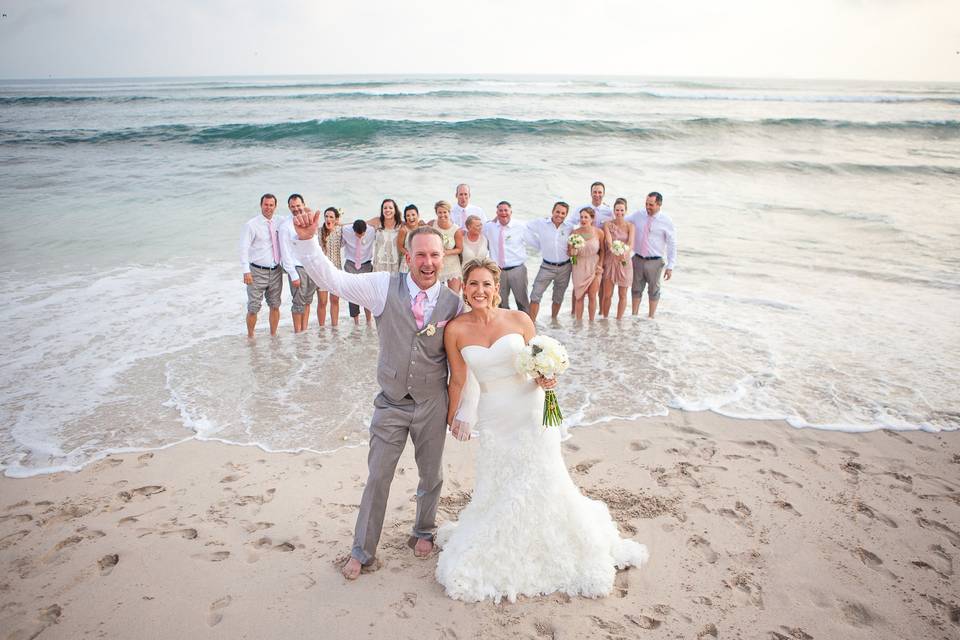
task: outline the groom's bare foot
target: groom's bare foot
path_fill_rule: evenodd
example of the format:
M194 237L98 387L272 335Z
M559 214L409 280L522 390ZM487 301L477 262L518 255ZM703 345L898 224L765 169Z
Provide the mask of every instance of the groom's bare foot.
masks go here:
M414 553L415 557L422 558L428 557L433 550L434 546L433 541L425 538L419 538L414 547Z
M355 580L361 573L363 567L359 560L351 556L349 560L344 564L341 570L342 575L348 580Z

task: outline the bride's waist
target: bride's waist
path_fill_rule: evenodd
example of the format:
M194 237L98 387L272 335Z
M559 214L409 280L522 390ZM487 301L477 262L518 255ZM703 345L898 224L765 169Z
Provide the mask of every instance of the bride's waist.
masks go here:
M536 387L535 383L525 375L517 373L490 379L479 383L480 390L481 394L500 393L511 391L529 391L531 387Z

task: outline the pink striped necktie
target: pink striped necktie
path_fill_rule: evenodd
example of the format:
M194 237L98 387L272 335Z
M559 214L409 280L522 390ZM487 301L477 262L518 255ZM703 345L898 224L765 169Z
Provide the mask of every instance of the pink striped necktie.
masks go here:
M498 264L501 268L505 267L505 236L506 228L504 224L499 224L498 260Z
M361 250L362 236L356 235L356 240L354 250L354 263L356 268L359 269L361 265Z
M272 248L272 252L275 265L280 263L280 255L278 237L276 232L275 232L272 219L268 219L268 228L269 230Z
M422 329L424 325L424 321L425 301L427 297L426 292L421 290L417 294L412 304L412 311L417 324L417 329Z
M651 257L651 251L649 243L649 237L652 226L653 216L647 215L647 221L644 227L641 239L640 248L640 254L644 257Z

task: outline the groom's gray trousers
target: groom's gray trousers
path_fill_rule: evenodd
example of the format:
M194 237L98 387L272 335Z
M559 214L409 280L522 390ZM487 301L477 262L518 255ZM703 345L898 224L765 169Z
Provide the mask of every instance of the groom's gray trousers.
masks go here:
M446 436L447 395L446 390L420 402L407 398L392 402L381 392L374 400L375 410L371 422L368 461L369 476L362 497L356 525L352 556L365 565L373 561L381 534L390 488L398 461L409 437L413 442L419 475L419 483L416 495L417 504L413 535L419 538L432 539L436 529L436 513L442 486L442 454Z

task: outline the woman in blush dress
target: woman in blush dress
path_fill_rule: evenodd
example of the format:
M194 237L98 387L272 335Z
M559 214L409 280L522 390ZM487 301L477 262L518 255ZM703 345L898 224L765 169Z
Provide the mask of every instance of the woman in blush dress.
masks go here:
M601 317L608 317L612 301L614 287L617 288L618 295L617 320L622 319L626 308L628 288L632 286L632 277L633 273L632 256L635 233L635 226L625 219L628 201L624 198L617 198L614 205L613 219L604 224L605 252L600 311ZM614 255L613 242L623 243L627 252L622 256Z
M613 590L617 568L638 567L649 558L645 545L621 537L605 503L585 497L570 476L561 451L561 429L541 425L545 388L553 388L557 381L540 378L533 380L516 372L515 359L537 332L527 313L497 307L500 267L488 260L470 262L464 266L464 300L472 309L447 323L443 336L450 372L447 421L454 436L461 440L475 428L480 434L476 462L476 480L470 503L460 512L457 521L443 523L435 538L441 548L435 576L450 598L471 602L489 599L515 601L518 596L534 597L559 592L572 596L603 597ZM468 372L479 384L464 398Z
M465 232L463 236L463 251L461 256L463 266L473 260L482 259L489 257L489 250L487 238L482 234L482 222L479 216L475 215L469 215L465 221Z
M336 268L342 270L343 259L341 253L341 248L343 243L342 236L341 214L339 210L333 207L327 207L323 213L323 224L318 235L318 241L323 251ZM317 317L319 326L323 327L325 323L325 315L328 298L330 305L330 320L331 326L337 326L339 318L339 297L324 291L318 290L318 304Z
M572 279L574 291L574 315L577 320L582 320L583 315L584 297L588 298L589 320L594 321L597 308L597 299L603 271L604 245L604 232L593 225L595 214L591 207L585 207L580 210L580 226L570 235L581 235L585 242L584 246L575 252L573 248L568 245L568 253L576 260L572 268Z
M404 222L398 231L397 240L397 248L399 253L400 265L400 272L405 274L409 270L405 259L409 251L407 239L409 232L416 228L425 224L420 218L419 211L415 204L408 204L404 209L403 214Z
M396 241L400 226L399 217L400 211L395 201L389 198L382 200L380 216L367 220L368 226L372 226L376 232L372 265L375 272L380 271L392 273L398 273L400 261Z
M443 237L445 254L443 261L443 266L438 280L445 283L452 291L459 293L461 286L461 268L460 255L463 249L463 233L452 221L450 216L451 204L442 200L434 204L436 219L429 224L439 230Z

